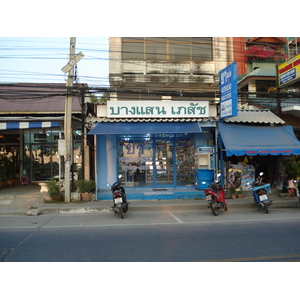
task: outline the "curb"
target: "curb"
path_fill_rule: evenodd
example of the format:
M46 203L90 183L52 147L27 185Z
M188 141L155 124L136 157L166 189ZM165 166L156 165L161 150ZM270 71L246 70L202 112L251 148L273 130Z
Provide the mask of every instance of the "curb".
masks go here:
M205 210L209 208L205 200L192 200L195 201L199 201L199 203L184 203L184 200L180 203L171 204L163 203L165 201L156 201L151 205L142 201L131 201L129 209L133 212L148 211L163 211L194 210ZM93 202L85 204L78 204L70 206L69 207L65 204L51 208L48 203L47 207L39 206L43 214L51 213L58 214L65 214L96 213L112 213L111 205L111 201L107 201L104 205L100 205L100 203L95 203ZM300 202L297 200L283 200L279 201L274 201L270 208L300 208ZM244 202L236 201L232 202L228 199L227 204L230 211L230 207L239 208L255 209L258 207L251 201L242 201Z
M2 200L3 204L0 207L0 215L27 215L34 216L44 214L44 215L51 214L75 214L98 213L111 213L112 201L100 200L83 203L70 203L56 204L32 203L28 206L17 206L9 205L11 202ZM130 211L134 212L149 211L160 211L199 210L205 210L209 209L205 199L200 200L146 200L148 201L140 200L130 200ZM241 200L230 199L226 199L228 210L235 208L255 209L258 207L253 204L253 198L248 197ZM300 203L298 199L273 199L273 203L270 209L275 208L300 208Z

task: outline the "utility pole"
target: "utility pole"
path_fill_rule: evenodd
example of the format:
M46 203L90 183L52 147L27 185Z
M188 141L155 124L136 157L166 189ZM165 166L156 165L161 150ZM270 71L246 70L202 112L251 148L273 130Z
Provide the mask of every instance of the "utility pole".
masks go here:
M70 41L70 49L69 60L68 64L61 69L64 73L68 73L68 77L67 81L66 86L67 93L65 103L64 131L64 140L65 172L65 202L71 202L71 186L70 182L71 182L70 178L72 162L73 142L72 116L72 103L73 97L72 95L73 91L74 71L74 67L80 59L85 56L80 51L75 57L75 50L76 38L71 36Z
M74 65L68 70L68 77L66 85L67 95L66 94L65 107L64 129L65 149L65 202L70 202L71 200L70 174L72 162L72 145L73 141L72 136L73 138L72 125L72 104L73 98L72 94L73 90L74 70ZM75 51L76 38L71 36L70 41L70 49L69 62L74 61Z

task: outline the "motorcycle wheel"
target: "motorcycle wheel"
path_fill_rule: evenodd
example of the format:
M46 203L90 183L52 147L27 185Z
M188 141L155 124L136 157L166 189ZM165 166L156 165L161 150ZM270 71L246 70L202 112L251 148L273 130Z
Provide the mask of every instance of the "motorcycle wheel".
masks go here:
M269 212L268 208L268 204L265 204L265 212L268 213Z
M119 213L121 218L123 219L124 217L122 205L121 205L119 209Z
M215 198L215 197L212 196L211 203L210 202L210 207L212 211L212 212L216 217L218 214L218 209L217 202Z
M226 211L228 210L227 204L225 204L223 208L225 212Z
M128 209L128 205L129 204L125 203L122 205L123 209L123 213L127 213Z

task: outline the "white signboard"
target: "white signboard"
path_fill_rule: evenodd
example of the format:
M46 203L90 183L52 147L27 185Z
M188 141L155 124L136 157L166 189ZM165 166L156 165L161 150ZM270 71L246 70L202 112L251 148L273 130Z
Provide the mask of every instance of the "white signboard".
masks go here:
M110 118L172 118L201 117L209 117L209 101L142 101L107 101L107 117Z
M63 139L58 139L58 155L60 156L64 156L65 154L65 140Z

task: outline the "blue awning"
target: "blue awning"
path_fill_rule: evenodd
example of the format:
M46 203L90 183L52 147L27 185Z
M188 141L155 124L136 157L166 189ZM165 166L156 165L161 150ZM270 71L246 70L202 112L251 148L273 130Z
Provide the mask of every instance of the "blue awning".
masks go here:
M59 122L53 121L55 122L40 122L30 121L28 122L14 122L0 123L0 130L4 130L23 129L30 129L43 128L60 127Z
M300 141L295 136L292 126L256 126L242 125L219 123L219 131L224 144L227 156L237 155L235 156L252 155L289 155L291 154L300 155Z
M121 134L155 134L164 133L168 134L179 133L197 133L202 132L199 122L133 122L117 122L115 123L98 123L88 134L92 135Z

